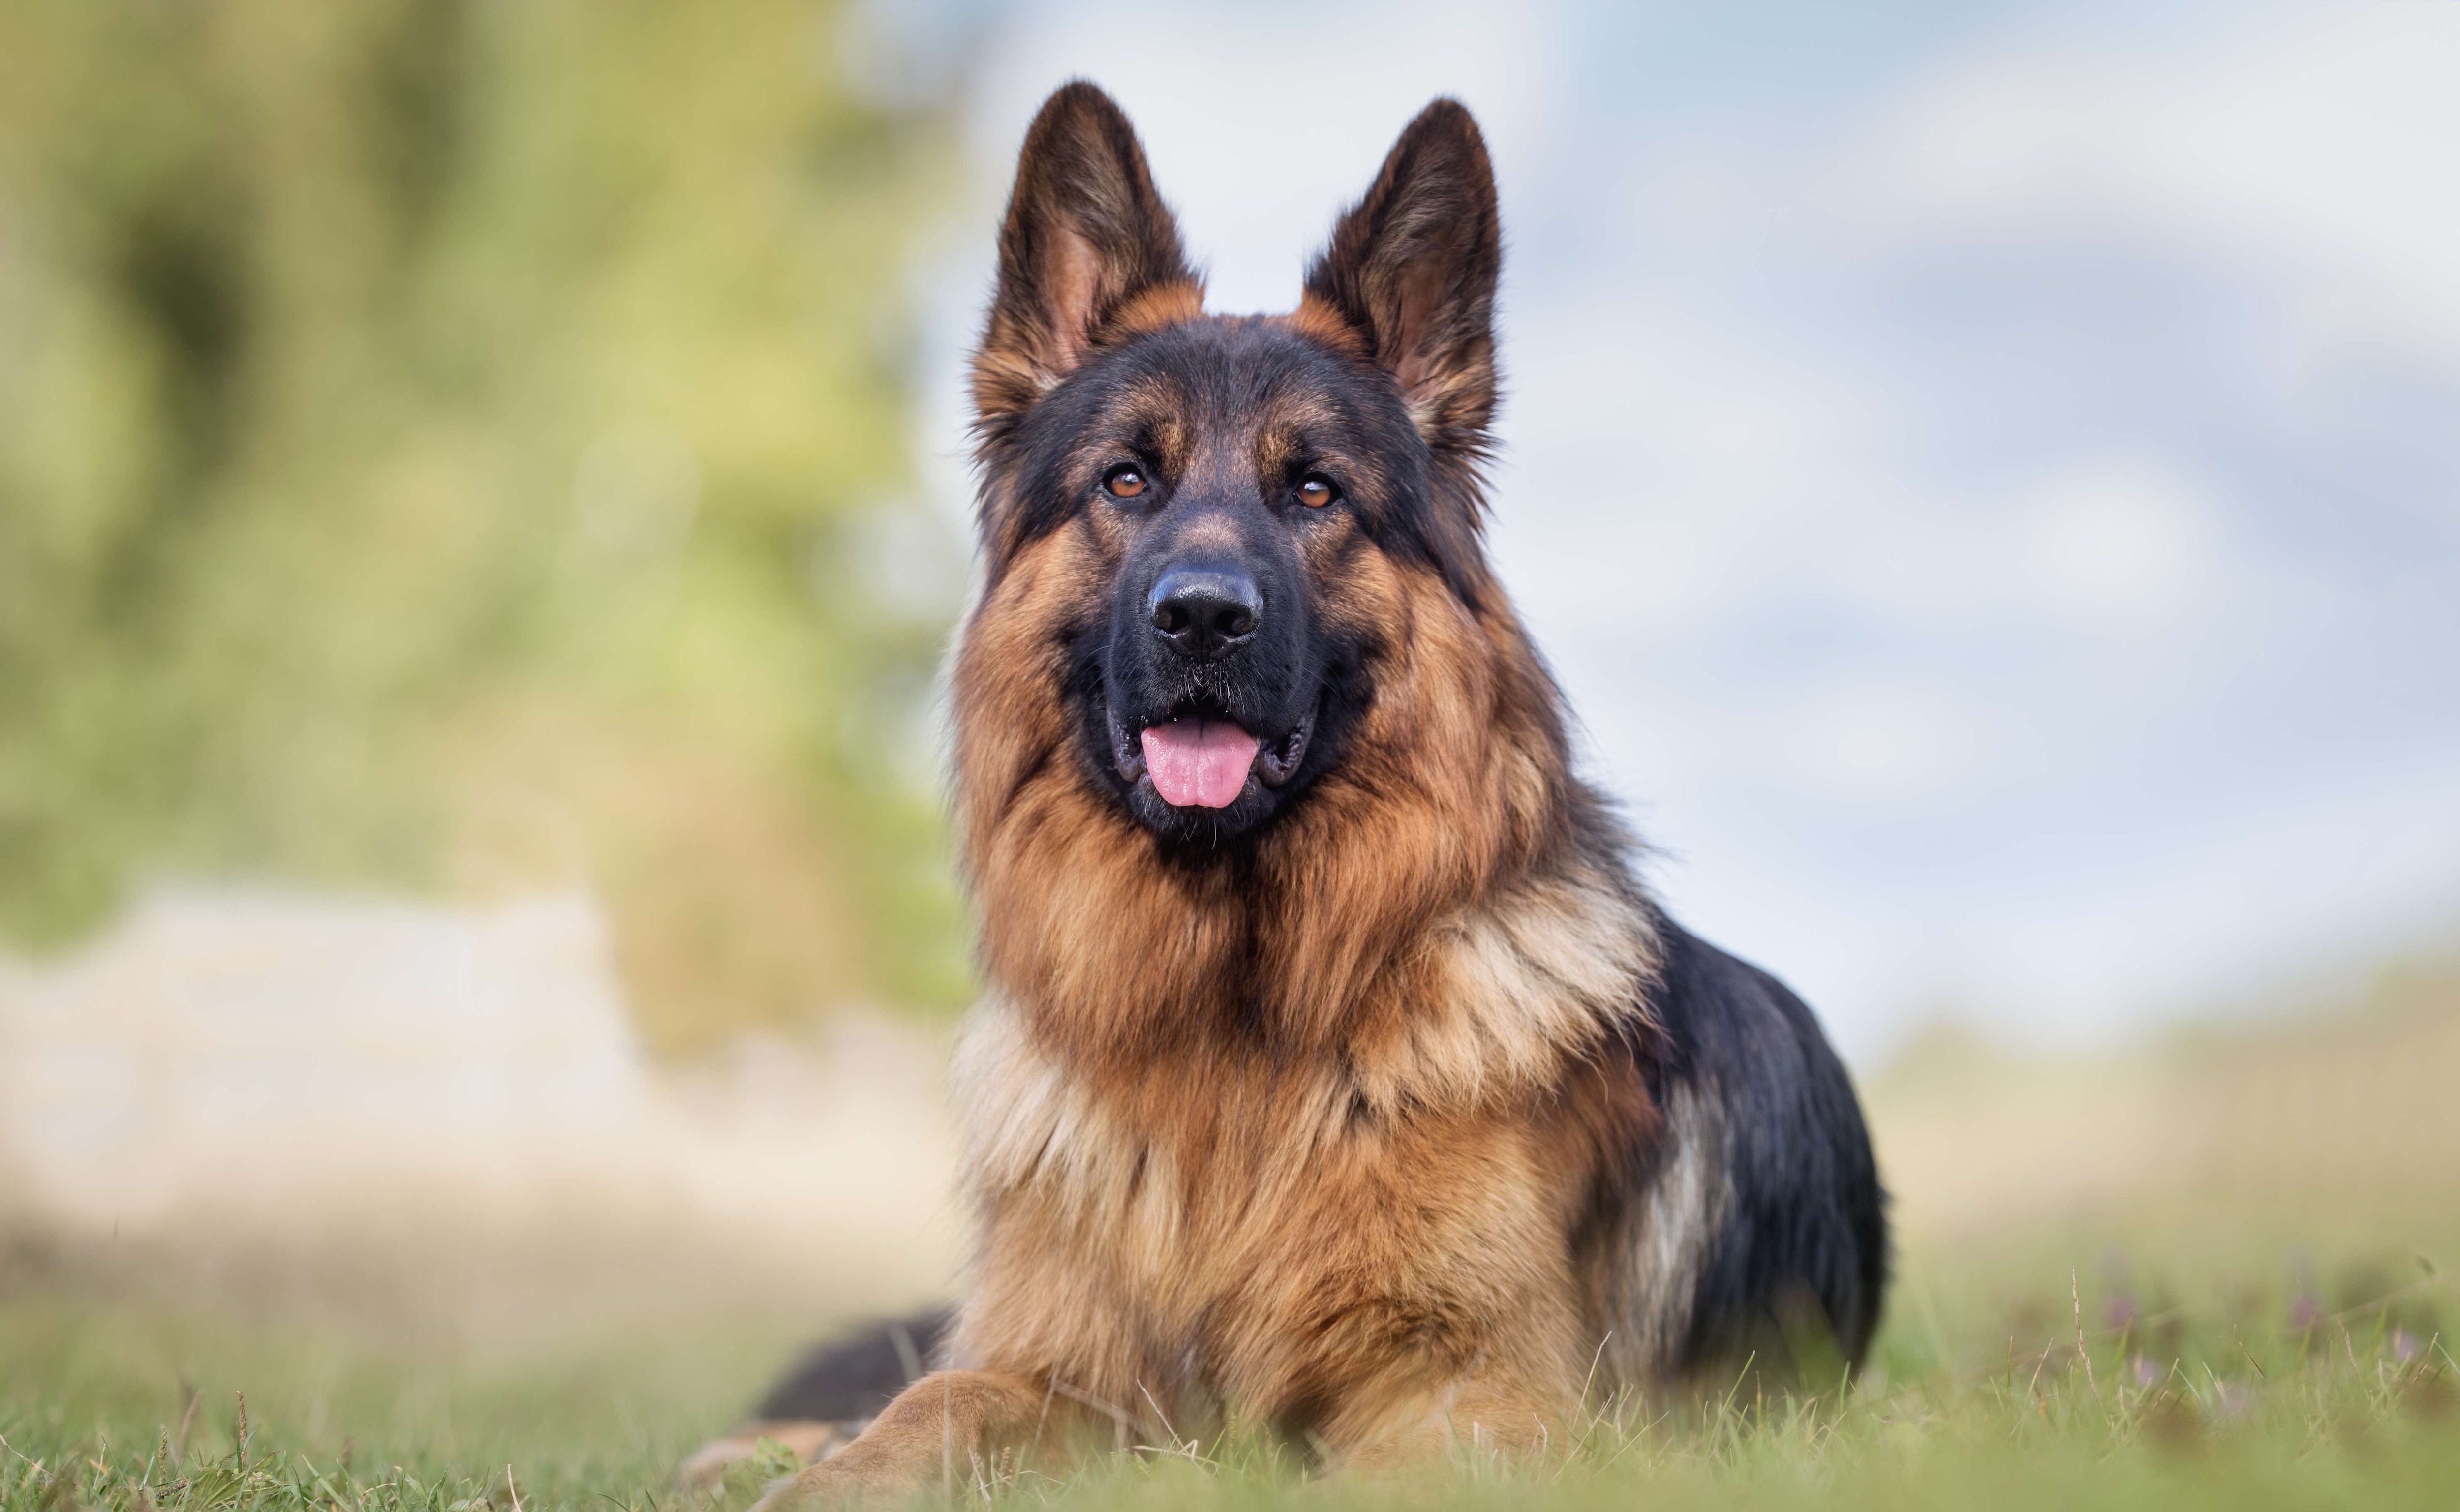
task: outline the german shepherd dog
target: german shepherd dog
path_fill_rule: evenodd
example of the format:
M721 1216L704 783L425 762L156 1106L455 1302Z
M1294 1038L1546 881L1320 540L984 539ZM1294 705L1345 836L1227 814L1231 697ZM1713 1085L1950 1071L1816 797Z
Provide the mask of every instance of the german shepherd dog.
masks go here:
M1052 95L1029 131L1000 242L999 282L974 364L984 580L952 659L957 808L986 988L957 1059L966 1192L979 1226L971 1289L945 1330L897 1352L877 1338L814 1363L800 1401L872 1420L771 1494L770 1506L819 1504L1067 1454L1065 1445L1242 1431L1282 1436L1320 1465L1389 1465L1466 1443L1531 1455L1571 1443L1586 1399L1713 1381L1816 1332L1849 1368L1871 1338L1888 1267L1882 1196L1854 1090L1805 1006L1774 978L1682 931L1644 892L1610 806L1574 774L1561 697L1483 555L1481 476L1497 393L1493 314L1500 254L1495 187L1480 132L1462 105L1440 99L1411 122L1308 272L1295 314L1212 316L1129 120L1104 93L1080 81ZM940 1366L880 1403L906 1354Z

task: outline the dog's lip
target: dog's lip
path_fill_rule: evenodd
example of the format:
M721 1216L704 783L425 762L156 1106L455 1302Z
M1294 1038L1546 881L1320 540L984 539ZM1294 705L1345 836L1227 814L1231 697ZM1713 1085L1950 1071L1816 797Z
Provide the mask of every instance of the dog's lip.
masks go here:
M1112 744L1112 752L1114 768L1124 782L1132 785L1144 776L1147 763L1142 750L1139 731L1132 729L1105 700L1105 716Z
M1320 698L1286 734L1274 743L1261 740L1251 770L1268 787L1283 787L1296 774L1306 754L1321 706ZM1143 728L1180 716L1181 711L1156 719L1132 723L1122 718L1106 698L1104 713L1111 743L1113 766L1122 781L1132 786L1146 775L1146 758L1140 742ZM1220 719L1228 716L1216 713L1202 716Z
M1278 787L1284 785L1295 775L1308 749L1321 703L1319 698L1278 745L1260 745L1255 766L1256 772L1267 786Z

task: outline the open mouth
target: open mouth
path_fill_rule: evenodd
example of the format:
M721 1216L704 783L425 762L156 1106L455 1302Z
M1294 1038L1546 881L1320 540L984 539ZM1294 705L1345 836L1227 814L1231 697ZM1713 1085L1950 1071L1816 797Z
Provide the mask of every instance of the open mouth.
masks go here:
M1312 708L1288 734L1271 746L1219 709L1188 707L1164 720L1133 730L1113 711L1107 712L1114 765L1122 780L1132 784L1141 777L1150 779L1158 796L1175 808L1223 808L1238 801L1251 772L1267 787L1286 784L1304 760L1316 718Z

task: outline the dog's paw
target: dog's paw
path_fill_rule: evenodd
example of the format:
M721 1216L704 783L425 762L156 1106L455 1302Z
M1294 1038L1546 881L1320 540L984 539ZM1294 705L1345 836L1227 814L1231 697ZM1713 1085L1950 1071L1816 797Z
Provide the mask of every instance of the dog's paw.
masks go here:
M749 1512L833 1512L854 1504L895 1505L910 1499L921 1487L923 1480L903 1468L892 1466L872 1456L836 1458L809 1466L773 1484Z
M852 1439L860 1425L813 1420L758 1422L738 1433L706 1442L678 1466L675 1479L679 1490L707 1492L718 1488L737 1465L759 1475L760 1479L777 1482L802 1466L827 1459Z

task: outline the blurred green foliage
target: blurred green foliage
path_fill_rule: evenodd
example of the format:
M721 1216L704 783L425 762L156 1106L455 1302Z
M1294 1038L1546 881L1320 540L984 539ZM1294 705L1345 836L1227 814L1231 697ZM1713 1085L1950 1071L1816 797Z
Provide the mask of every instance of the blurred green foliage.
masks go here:
M966 990L957 914L916 734L954 593L883 599L867 562L884 537L957 553L910 496L908 239L951 182L939 115L868 100L849 87L833 8L805 1L375 0L345 6L16 0L0 9L0 937L33 946L74 939L157 871L477 892L588 880L614 917L618 959L651 1043L673 1050L849 998L945 1004Z

